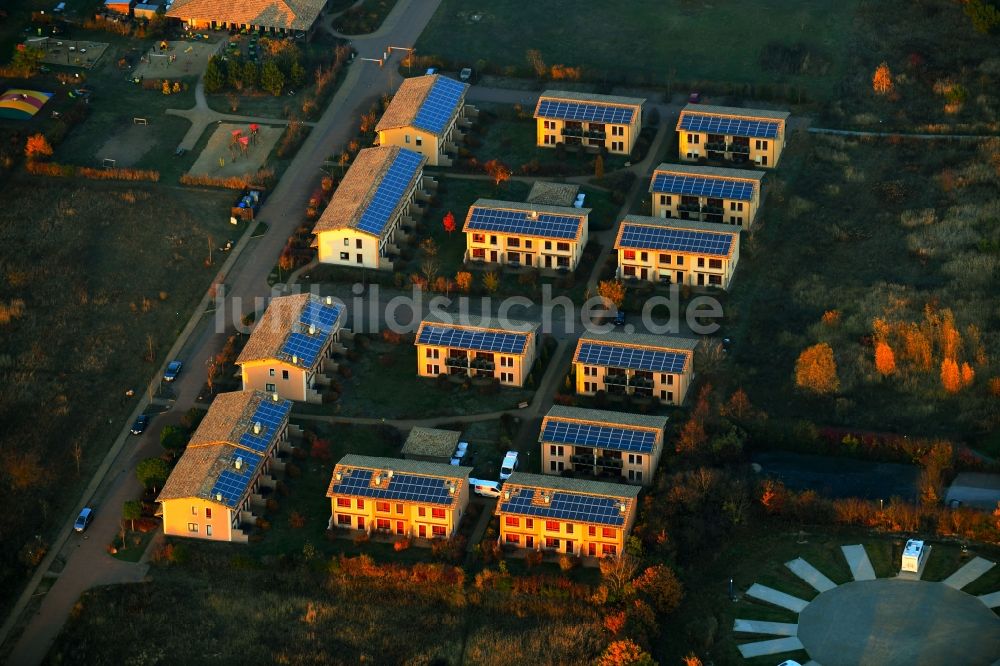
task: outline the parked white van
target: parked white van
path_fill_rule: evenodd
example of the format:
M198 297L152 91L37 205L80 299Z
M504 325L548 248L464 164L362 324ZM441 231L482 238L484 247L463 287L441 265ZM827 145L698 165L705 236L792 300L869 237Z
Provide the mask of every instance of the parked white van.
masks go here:
M497 498L500 496L501 483L494 481L482 480L469 477L469 482L476 494L484 497Z

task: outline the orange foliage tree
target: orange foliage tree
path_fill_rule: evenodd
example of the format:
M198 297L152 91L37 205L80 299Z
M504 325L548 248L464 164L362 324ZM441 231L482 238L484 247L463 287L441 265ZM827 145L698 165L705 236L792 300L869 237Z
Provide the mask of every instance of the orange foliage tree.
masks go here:
M839 387L836 364L832 348L826 343L819 343L803 350L796 361L795 374L796 384L800 387L819 394L831 393L837 391Z
M641 592L648 595L650 602L657 612L664 614L672 613L679 607L684 595L683 585L672 570L668 567L661 564L658 564L645 569L642 574L633 581L634 586Z
M930 341L917 324L912 322L901 331L903 338L903 349L905 357L914 363L918 369L926 371L931 369L932 365L932 350Z
M44 135L40 133L37 133L28 137L25 147L25 157L30 160L51 156L53 153L53 149Z
M875 349L875 365L877 370L881 375L886 376L894 373L896 369L895 359L895 355L891 346L885 342L877 342Z
M456 227L456 223L455 218L452 212L448 211L442 220L443 228L450 234L455 231Z
M883 61L876 69L873 75L872 83L874 92L880 95L887 95L892 91L893 87L892 73L886 62Z
M940 376L942 386L947 393L956 393L961 389L962 385L960 371L956 362L950 358L946 358L941 361Z
M969 386L974 382L975 372L968 362L963 362L960 368L961 382L962 388Z
M512 174L511 169L497 159L491 159L484 166L487 174L493 179L495 186L499 187L503 183L508 181Z
M456 273L455 280L457 287L467 294L471 289L473 281L473 276L470 272L464 271L460 271Z
M646 652L636 643L629 639L625 639L611 642L596 661L596 666L654 666L655 663L650 655Z
M598 287L598 294L603 300L606 306L609 307L613 304L616 308L620 308L624 302L625 294L625 290L624 283L620 280L604 280L599 282Z

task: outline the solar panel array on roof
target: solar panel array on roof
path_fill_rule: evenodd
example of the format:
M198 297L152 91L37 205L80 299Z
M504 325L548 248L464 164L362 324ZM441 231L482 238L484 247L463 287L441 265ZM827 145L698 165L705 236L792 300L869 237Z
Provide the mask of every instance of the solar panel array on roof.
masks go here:
M216 481L211 491L211 498L222 502L227 506L235 508L241 499L261 462L262 457L242 450L233 452L229 459L227 468L222 471ZM238 460L240 465L239 469L235 468Z
M653 191L657 192L748 201L752 200L753 184L749 182L707 177L667 174L658 174L654 176Z
M423 344L452 347L470 350L517 354L523 353L527 340L527 333L511 333L480 331L449 327L447 325L425 324L421 330L417 344Z
M291 332L280 350L287 355L297 357L299 366L310 367L315 361L322 347L325 340L324 336L319 334L313 335L297 332Z
M239 444L258 453L264 453L274 437L275 433L281 426L291 409L291 402L286 400L275 402L271 400L262 400L257 407L250 421L247 432L240 436ZM254 426L259 423L261 427L259 433L254 433Z
M375 193L356 226L360 230L380 236L411 182L422 160L422 156L418 153L402 149L388 169L379 184Z
M435 133L441 133L447 122L452 116L464 93L465 85L448 77L439 76L435 82L417 113L414 119L414 125L427 131Z
M541 492L531 488L521 488L500 506L502 512L546 518L552 518L599 524L620 526L624 524L625 516L620 510L620 500L608 498L562 492L552 492L550 502L546 504L533 504L532 501L536 492Z
M315 328L325 334L329 334L333 329L334 325L339 318L342 311L342 305L335 303L328 305L324 303L317 303L313 301L309 301L303 309L299 321L303 326L315 326Z
M478 207L474 207L468 225L469 230L531 235L563 239L576 239L583 219L575 217L546 213L538 213L535 219L531 218L529 212Z
M754 120L706 115L694 113L683 113L681 120L680 128L684 130L734 136L761 138L776 138L780 124L776 121Z
M538 116L545 118L551 118L567 120L617 124L629 124L632 120L634 113L634 108L630 107L552 100L541 100L538 109Z
M728 256L733 240L730 234L642 225L624 222L619 242L619 247L658 250L668 250L722 256Z
M637 370L673 373L683 372L687 358L685 354L670 351L646 349L587 341L581 344L576 361L590 365L598 365Z
M353 469L334 485L333 492L341 494L379 499L409 501L447 505L451 504L454 496L448 491L448 485L444 479L394 472L391 478L386 481L387 476L385 472L381 472L383 480L378 488L371 485L373 471L365 469Z
M609 426L566 421L550 417L547 421L542 436L542 441L579 445L583 445L628 452L652 453L655 440L655 433L643 430L631 429L619 426Z

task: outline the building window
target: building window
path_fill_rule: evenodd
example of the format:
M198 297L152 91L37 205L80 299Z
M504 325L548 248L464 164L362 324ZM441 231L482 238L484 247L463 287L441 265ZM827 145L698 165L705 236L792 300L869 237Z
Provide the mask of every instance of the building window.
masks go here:
M362 249L363 247L363 243L362 239L358 238L360 239L356 239L356 248L358 249Z
M212 509L210 508L206 508L205 511L205 515L206 519L211 519L212 517Z
M344 261L349 261L350 256L349 252L341 252L340 255L340 259Z
M491 234L490 239L490 244L493 245L497 245L497 236Z
M356 263L361 264L363 263L363 255L359 253L356 257Z
M509 534L509 533L505 535L505 542L513 544L519 544L520 540L520 535L516 534Z
M378 501L376 503L376 511L386 513L390 512L390 505L388 502Z
M382 531L389 531L391 528L390 520L386 519L382 519L380 518L376 520L376 529Z
M519 527L519 522L520 522L518 517L511 516L507 516L505 519L505 525L509 527Z
M550 445L550 455L561 457L564 455L564 447L561 445Z
M513 373L505 372L500 373L500 381L503 383L514 383L514 377Z
M640 253L640 259L643 263L648 261L648 253L644 251Z
M432 508L432 517L436 519L445 519L446 515L445 509L441 508Z
M709 259L709 267L713 269L722 269L722 259Z
M282 373L282 379L284 380L288 380L289 378L289 371L287 370L283 370Z
M533 519L531 518L526 518L525 521L525 525L526 529L533 529Z
M545 521L545 530L547 531L558 532L560 527L559 521Z
M567 523L565 527L565 532L568 534L572 534L574 530L573 525L572 523Z
M566 252L570 251L570 247L569 243L564 242L560 242L558 243L557 244L557 251L562 252Z
M358 516L357 519L357 529L361 530L365 529L365 518L362 516Z
M623 253L624 260L635 260L636 256L635 250L624 250Z
M520 239L516 237L509 237L507 240L508 247L520 247Z
M615 538L617 533L617 529L605 527L602 530L602 538Z
M348 508L352 505L349 498L338 497L336 501L337 506L340 507Z
M192 516L193 515L198 515L198 509L196 506L192 506L191 509Z
M687 140L689 144L700 144L700 135L694 134L689 133L687 136Z
M552 246L552 245L551 241L545 241L544 248L546 250L551 250Z
M446 537L446 527L439 525L433 525L432 528L432 535L435 537Z
M623 274L626 276L632 277L636 275L636 266L627 265L623 267Z
M684 264L684 256L682 255L678 255L677 258L676 264L679 266L683 266Z
M337 514L337 521L338 525L351 525L351 518L349 515L341 514Z
M485 248L473 248L472 255L474 259L485 259Z
M611 151L618 152L624 152L624 143L621 141L612 141Z
M641 465L643 461L643 458L641 454L629 454L629 464Z
M345 247L349 247L350 240L348 239L350 238L344 238L344 245Z
M276 385L272 383L267 383L266 382L265 387L266 392L273 393L276 389Z
M592 525L588 526L588 536L593 537L597 536L596 535L596 526Z
M659 254L659 263L666 265L671 265L671 255L667 254Z
M424 517L426 512L425 507L418 507L418 516L423 517Z
M363 499L357 499L356 501L356 505L358 509L364 509L365 505L365 503Z
M612 136L624 136L624 126L612 126Z
M559 539L551 537L546 537L545 544L546 548L553 549L559 549Z
M436 348L427 348L427 358L432 359L440 359L440 349Z
M395 506L395 512L398 514L403 514L404 510L403 504L398 502Z
M526 239L524 243L524 247L527 249L532 249L533 245L532 244L532 240L528 239Z
M189 533L198 533L199 529L199 525L196 523L188 523L188 529Z
M270 368L269 371L269 375L270 377L274 377L275 375L275 370L274 368Z
M485 234L473 234L472 238L473 242L478 243L485 243Z
M503 367L513 367L514 363L513 357L501 356L500 359L500 365Z
M420 146L422 146L422 137L418 135L418 136L415 137L415 145L419 147Z
M406 134L405 136L404 134L404 142L408 144L410 143L410 135Z
M661 194L660 197L660 203L663 205L671 205L672 203L672 197L669 195Z
M709 285L721 285L722 281L721 276L716 274L711 274L707 277L709 277Z
M705 264L704 262L704 258L702 257L698 257L697 260L697 265L699 268L703 268Z
M616 555L617 549L616 545L612 544L602 544L602 554L605 555L612 556Z
M674 383L674 375L670 374L668 374L666 378L666 384L672 386Z
M431 375L435 375L439 374L438 371L438 366L430 363L426 365L426 373L424 374Z

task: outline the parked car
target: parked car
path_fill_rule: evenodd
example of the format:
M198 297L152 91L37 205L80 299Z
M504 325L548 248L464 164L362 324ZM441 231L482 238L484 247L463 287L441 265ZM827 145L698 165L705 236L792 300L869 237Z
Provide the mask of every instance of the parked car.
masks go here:
M467 67L461 70L459 76L460 80L464 82L468 82L472 78L473 70Z
M178 360L174 360L169 363L164 373L163 379L167 382L173 382L180 373L183 366L182 362Z
M468 446L468 442L459 442L453 455L450 461L450 464L456 466L461 465L467 452Z
M138 435L142 434L148 425L149 421L149 416L145 414L140 414L133 424L130 430L132 435Z
M501 486L499 482L477 479L469 477L469 482L476 494L484 497L497 498L500 496L500 492Z
M507 480L518 467L518 452L514 451L507 451L504 457L501 465L499 477L501 481Z
M693 104L697 104L701 102L701 96L700 92L691 92L689 96L689 103Z
M623 327L626 322L626 315L624 311L619 309L616 312L613 323L617 327Z
M85 506L80 513L74 524L75 531L79 532L83 532L87 529L93 518L93 509Z

